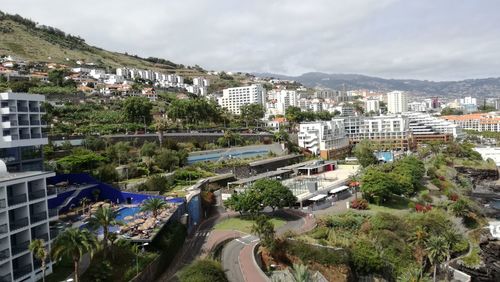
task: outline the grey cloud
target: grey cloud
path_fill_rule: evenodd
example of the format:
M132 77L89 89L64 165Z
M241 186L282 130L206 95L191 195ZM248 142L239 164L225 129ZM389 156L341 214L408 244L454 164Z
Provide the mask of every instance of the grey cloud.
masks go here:
M82 36L88 43L111 50L147 56L155 56L190 65L198 64L208 69L239 71L261 71L294 74L310 71L320 71L332 73L358 73L385 77L442 80L476 77L499 76L500 68L500 24L495 13L500 9L500 3L493 0L478 1L428 0L411 1L393 0L338 1L264 0L245 1L223 0L144 1L114 0L67 1L59 0L46 1L26 0L4 2L1 9L11 13L18 13L42 23Z

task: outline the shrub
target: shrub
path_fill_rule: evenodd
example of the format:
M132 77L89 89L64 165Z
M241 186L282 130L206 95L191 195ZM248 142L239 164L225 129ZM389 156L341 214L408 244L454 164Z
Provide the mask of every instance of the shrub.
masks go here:
M423 205L418 203L416 204L415 205L415 211L420 212L424 212L424 213L429 211L432 210L432 206L430 205Z
M351 208L359 210L367 210L369 207L368 201L364 199L356 199L352 201L351 202Z
M448 195L448 199L454 202L456 202L459 198L458 194L454 193L452 193Z
M343 264L347 262L348 258L347 254L343 251L333 250L329 248L323 248L310 245L303 242L297 241L287 243L287 248L290 253L295 256L299 257L304 263L315 262L325 265L334 265Z
M351 258L355 271L361 274L365 274L382 273L384 268L384 261L378 252L374 244L366 239L361 239L356 242L353 246L351 250Z
M203 260L199 260L195 262L184 268L181 272L178 279L182 282L193 282L210 281L221 282L228 281L226 277L223 269L220 263L212 260L205 259Z
M323 220L322 224L330 228L335 228L346 229L357 230L362 225L366 218L366 215L356 213L352 212L348 212L346 213L333 216L327 217Z
M329 231L328 227L324 226L319 226L321 227L317 227L310 235L312 238L317 239L326 239L328 236Z

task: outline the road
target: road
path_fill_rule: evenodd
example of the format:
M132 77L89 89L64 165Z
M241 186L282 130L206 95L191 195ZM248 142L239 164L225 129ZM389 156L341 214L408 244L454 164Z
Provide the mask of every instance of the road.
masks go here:
M246 245L240 241L236 240L233 240L226 244L223 249L221 258L223 270L227 270L226 275L229 281L244 281L244 278L240 268L240 261L239 257L241 252Z

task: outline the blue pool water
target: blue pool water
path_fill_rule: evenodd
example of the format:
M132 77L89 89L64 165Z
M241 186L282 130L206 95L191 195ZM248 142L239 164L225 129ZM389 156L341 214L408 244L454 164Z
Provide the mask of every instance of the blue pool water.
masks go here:
M381 152L375 152L377 159L381 160L385 162L392 162L394 160L394 156L392 152L385 151Z
M119 210L118 209L117 217L116 219L123 222L125 217L129 216L133 216L137 213L140 212L140 207L124 207ZM119 230L119 226L111 226L108 228L109 232L113 233L118 231ZM103 230L104 229L100 228L97 230L97 234L101 235L103 234ZM88 228L88 223L84 224L79 228Z
M216 161L222 158L248 158L266 154L269 152L269 149L253 149L249 150L230 150L225 152L213 153L206 154L202 155L188 156L188 164L192 164L197 162L208 161Z

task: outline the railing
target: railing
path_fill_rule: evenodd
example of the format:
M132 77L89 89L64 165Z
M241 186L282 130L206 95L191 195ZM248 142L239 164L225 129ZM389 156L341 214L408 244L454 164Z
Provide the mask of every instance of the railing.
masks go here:
M12 134L11 136L11 140L19 140L19 135L15 134Z
M33 200L38 199L44 197L45 197L45 190L41 189L43 190L38 190L30 192L29 193L29 197L30 201Z
M47 195L50 196L48 195L53 195L57 194L57 190L54 188L47 188Z
M57 217L58 215L58 209L49 209L48 211L49 217Z
M40 125L40 120L30 120L30 125Z
M21 134L20 137L21 140L26 139L30 139L30 135L28 134Z
M40 138L43 136L41 134L37 133L33 133L32 135L31 133L31 138Z
M24 126L25 126L29 125L29 121L27 120L19 120L19 125Z
M4 234L8 232L8 226L7 224L3 224L1 225L0 226L0 234Z
M18 125L18 121L16 120L10 120L11 127L12 126L17 126Z
M4 260L10 258L10 250L11 249L7 248L1 251L0 252L0 260Z
M6 208L6 199L0 199L0 208Z
M24 276L30 273L31 273L32 269L32 265L31 264L27 264L27 265L20 267L16 269L14 269L14 279L19 279L19 278Z
M14 244L11 246L12 250L12 255L15 255L25 251L28 250L28 249L30 242L29 240L18 244Z
M28 107L18 107L18 112L28 112Z
M0 276L0 282L10 282L12 281L11 274L9 273L7 274L6 274L2 276Z
M33 236L33 239L41 239L45 242L48 242L49 240L49 234L47 233L43 233L45 234L37 235Z
M2 109L9 109L10 112L17 112L17 108L14 106L2 106Z
M28 225L29 224L29 220L28 217L27 217L20 219L10 222L10 229L11 231L22 228Z
M55 229L50 229L50 236L51 240L54 240L59 234L59 230Z
M39 112L40 110L40 108L38 107L29 107L30 112Z
M26 194L22 194L14 196L8 198L8 202L9 206L15 205L26 202L27 200L27 198Z
M38 212L40 213L32 214L30 216L31 222L33 225L33 223L41 221L47 219L47 213L45 212Z

